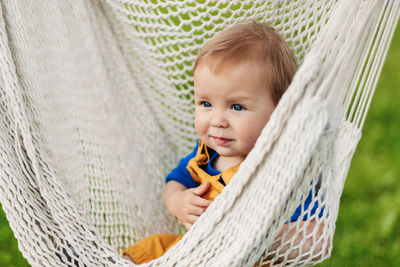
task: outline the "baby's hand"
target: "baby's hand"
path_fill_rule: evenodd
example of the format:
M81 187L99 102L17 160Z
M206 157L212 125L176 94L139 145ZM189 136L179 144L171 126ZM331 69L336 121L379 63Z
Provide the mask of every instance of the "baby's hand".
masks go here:
M176 206L176 211L175 215L182 224L189 230L193 224L197 221L198 218L207 208L210 204L212 202L201 197L203 195L209 190L210 184L209 182L205 182L205 183L197 187L178 192L176 192L174 196L174 201Z

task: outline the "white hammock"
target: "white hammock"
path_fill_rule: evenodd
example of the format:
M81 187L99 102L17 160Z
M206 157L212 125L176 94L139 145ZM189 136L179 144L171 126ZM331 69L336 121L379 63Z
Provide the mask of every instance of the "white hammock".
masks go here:
M130 264L120 257L121 250L149 234L162 232L175 233L182 230L176 221L167 214L162 202L163 178L195 144L196 137L193 125L193 101L191 69L199 47L217 32L234 23L252 18L267 21L276 26L287 39L301 65L292 82L252 150L232 181L179 243L160 258L148 264L152 266L251 266L262 258L264 263L302 265L316 264L329 256L341 194L351 158L361 135L361 130L399 14L400 0L278 1L178 1L128 0L24 1L2 0L0 13L0 113L0 167L0 200L23 255L32 266L105 266ZM310 217L311 208L318 200L318 209L312 217L289 224L282 237L275 239L298 205L303 204L312 187L313 197L309 208L303 207L302 214Z

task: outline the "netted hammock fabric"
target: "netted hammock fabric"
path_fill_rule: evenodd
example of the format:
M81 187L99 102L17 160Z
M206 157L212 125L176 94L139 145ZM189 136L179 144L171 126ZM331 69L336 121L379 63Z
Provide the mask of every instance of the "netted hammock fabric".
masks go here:
M230 183L178 244L160 258L147 264L151 266L253 266L254 262L282 265L312 265L330 256L341 194L351 159L361 135L361 130L400 11L398 0L276 1L189 1L121 0L63 1L59 0L25 1L2 0L0 12L0 109L1 115L0 200L23 255L32 266L118 266L131 264L120 256L121 250L149 234L183 232L183 227L164 209L162 194L165 176L195 145L192 66L197 53L203 43L219 31L235 23L255 19L268 22L278 28L290 45L299 63L299 68L289 88L282 98L254 147ZM304 201L311 189L313 196L311 206L318 201L318 210L313 216ZM295 208L300 205L305 219L287 223Z

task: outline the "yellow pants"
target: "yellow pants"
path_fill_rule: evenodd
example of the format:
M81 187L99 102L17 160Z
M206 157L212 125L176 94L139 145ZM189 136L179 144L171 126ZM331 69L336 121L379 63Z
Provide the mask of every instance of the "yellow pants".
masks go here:
M162 234L156 234L147 237L139 241L132 246L129 247L123 251L123 255L129 255L136 264L140 264L145 263L158 258L164 255L166 251L178 242L184 235Z

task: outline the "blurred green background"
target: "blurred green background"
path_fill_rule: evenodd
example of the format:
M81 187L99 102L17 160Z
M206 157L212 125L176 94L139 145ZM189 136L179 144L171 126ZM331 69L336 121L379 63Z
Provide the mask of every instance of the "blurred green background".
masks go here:
M333 242L333 249L331 257L317 266L400 266L400 111L398 102L400 101L400 27L397 27L367 118L363 130L363 136L353 159L342 197L336 231ZM19 251L16 241L1 208L0 213L0 267L13 266L29 266Z

